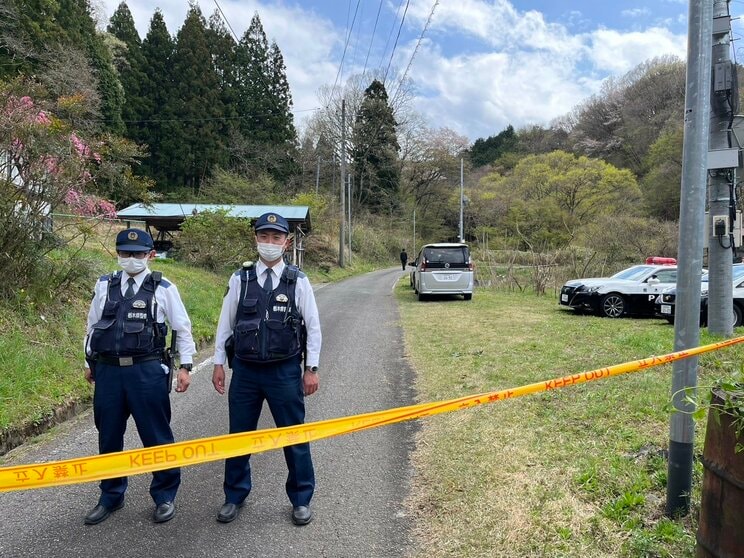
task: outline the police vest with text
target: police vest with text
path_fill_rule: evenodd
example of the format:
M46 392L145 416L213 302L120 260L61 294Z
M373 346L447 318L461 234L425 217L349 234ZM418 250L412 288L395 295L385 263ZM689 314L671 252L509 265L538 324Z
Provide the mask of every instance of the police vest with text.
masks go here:
M297 277L304 276L295 265L287 265L284 269L277 288L267 293L258 283L255 268L252 264L236 272L241 277L241 291L233 334L234 355L241 360L252 362L273 362L285 360L299 355L303 351L304 323L296 306L295 293Z
M146 277L139 290L132 298L126 299L121 292L121 272L117 272L99 279L108 282L108 292L101 318L93 327L90 337L90 347L94 358L98 356L112 356L116 357L129 356L146 356L160 353L164 350L167 327L164 323L156 322L157 304L154 300L156 288L162 283L165 288L169 285L162 277L161 272L153 272Z

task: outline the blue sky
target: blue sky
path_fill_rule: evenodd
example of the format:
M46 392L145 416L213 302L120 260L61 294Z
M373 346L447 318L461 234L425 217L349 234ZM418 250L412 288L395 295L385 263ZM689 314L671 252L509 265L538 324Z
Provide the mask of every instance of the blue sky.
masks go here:
M284 56L299 128L320 104L318 88L344 82L362 70L384 72L390 63L386 84L390 95L396 90L407 67L411 86L407 108L420 114L430 128L449 128L471 140L495 134L510 124L518 128L532 124L547 125L598 91L607 77L619 77L649 58L668 54L686 57L688 0L440 0L420 45L418 41L435 1L428 0L217 0L237 35L243 34L254 12L258 12L269 40L276 40ZM188 8L187 0L129 0L129 6L141 35L145 35L155 6L160 6L172 35L178 31ZM98 0L99 18L105 23L119 2L115 0ZM214 0L199 0L202 11L208 16L216 9ZM394 52L393 48L406 5L407 11ZM741 3L731 3L733 16ZM412 63L410 59L418 43L418 49Z

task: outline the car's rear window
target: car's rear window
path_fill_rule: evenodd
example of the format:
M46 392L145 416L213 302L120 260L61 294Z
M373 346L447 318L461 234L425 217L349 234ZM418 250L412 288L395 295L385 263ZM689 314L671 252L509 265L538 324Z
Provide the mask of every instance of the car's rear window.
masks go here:
M431 264L441 263L456 264L464 265L468 262L469 258L468 248L464 246L458 246L456 247L429 247L425 248L423 254L426 261Z

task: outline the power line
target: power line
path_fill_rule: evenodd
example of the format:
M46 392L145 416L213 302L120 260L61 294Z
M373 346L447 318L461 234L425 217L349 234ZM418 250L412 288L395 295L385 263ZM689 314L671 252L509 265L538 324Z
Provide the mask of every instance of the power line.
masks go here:
M400 0L398 7L396 10L395 16L393 20L393 24L388 35L385 46L382 53L378 66L381 68L384 60L391 37L395 28L395 22L397 21L400 10L404 0Z
M124 123L146 123L169 122L191 122L216 121L237 120L254 118L273 115L276 113L270 112L265 113L260 113L237 116L214 117L208 118L179 118L157 119L133 120L123 120ZM321 107L316 107L311 109L291 110L292 113L309 112L318 110ZM99 119L94 119L91 121L102 122L112 121L111 120Z
M395 51L397 47L398 42L406 16L407 12L410 2L410 0L406 0L406 5L404 11L398 31L394 45L391 53L389 62L383 77L383 84L385 83Z
M375 22L368 50L365 60L364 66L362 74L363 75L365 74L373 42L377 27L381 10L383 4L383 0L380 0L377 13Z
M333 97L333 92L334 92L340 76L344 62L345 57L349 44L352 31L355 23L358 10L359 6L361 0L357 0L356 6L353 19L350 27L348 31L343 52L342 56L334 83L333 87L331 90L331 100Z
M436 0L432 6L430 13L419 37L410 59L405 71L402 76L394 93L391 100L391 104L394 104L396 98L411 67L423 38L432 20L435 10L439 3L439 0Z

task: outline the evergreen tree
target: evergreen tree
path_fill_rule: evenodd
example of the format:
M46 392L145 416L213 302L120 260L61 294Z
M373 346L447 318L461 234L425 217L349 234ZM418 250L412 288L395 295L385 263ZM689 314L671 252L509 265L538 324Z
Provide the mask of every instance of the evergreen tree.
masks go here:
M352 156L355 184L358 189L360 203L374 211L392 209L398 206L399 198L400 167L398 157L399 145L397 140L396 121L389 103L385 85L375 79L366 90L353 126L352 137Z
M145 101L141 90L148 77L144 71L145 61L142 51L142 42L136 29L134 20L126 3L122 2L111 18L107 31L126 45L126 51L123 58L118 60L117 67L119 74L119 78L123 88L126 102L122 108L122 117L124 121L127 137L138 142L147 141L144 127Z
M275 106L272 111L272 126L269 132L273 134L272 140L276 143L288 142L293 145L296 141L296 132L293 121L292 107L293 103L290 89L286 74L286 69L283 57L276 42L273 42L269 52L269 93L273 97Z
M268 42L259 17L256 12L238 46L237 57L239 76L238 111L241 118L241 133L248 142L259 144L264 143L270 139L271 132L268 124L271 113L275 108L271 98L268 82L269 70L269 59Z
M235 137L239 132L238 109L238 77L237 54L237 43L223 21L218 11L215 11L210 18L207 31L208 41L211 48L212 56L220 84L220 98L223 109L223 119L220 123L220 136L226 139Z
M255 14L237 49L238 79L237 107L240 118L240 131L242 138L238 158L246 163L246 171L255 175L267 173L280 182L286 183L291 176L299 172L296 160L297 139L291 109L292 101L283 58L276 42L269 46L259 15Z
M39 67L42 53L48 50L52 45L60 42L61 30L56 18L60 6L53 0L6 0L0 4L0 78L4 79L20 74L32 75Z
M169 112L172 104L170 100L174 93L174 89L170 65L174 50L174 42L168 31L161 10L156 10L151 20L149 30L142 44L143 62L143 72L146 77L140 84L140 93L142 101L141 119L146 122L142 138L149 149L149 157L143 161L143 171L149 176L154 179L160 188L164 187L168 179L166 171L170 162L169 155L173 148L170 144L170 129L174 124L168 120L175 116Z
M226 151L220 133L220 120L224 118L220 93L220 80L214 67L207 35L206 22L198 6L192 3L185 21L177 36L172 63L174 81L174 94L170 100L170 112L180 119L170 127L172 133L168 139L168 160L171 183L175 186L187 186L196 192L202 179L207 176L215 165L222 165L226 160Z
M512 125L508 125L507 128L495 136L491 136L486 139L478 138L474 143L470 151L470 159L474 167L478 167L490 164L494 162L505 154L516 150L518 145L518 138Z
M123 91L113 64L113 57L103 35L98 33L89 0L5 0L0 6L0 79L20 74L32 75L37 74L45 67L58 64L56 57L60 55L62 47L73 47L84 51L97 76L97 88L101 103L100 109L105 122L104 127L110 131L119 132L123 129L121 113L124 100Z
M114 65L111 51L103 36L96 31L96 26L89 0L58 0L59 11L55 17L59 25L59 31L51 33L52 37L59 37L59 42L72 45L83 45L86 51L92 66L98 76L98 90L101 100L101 111L104 121L104 128L115 133L123 132L122 110L124 103L124 92Z

